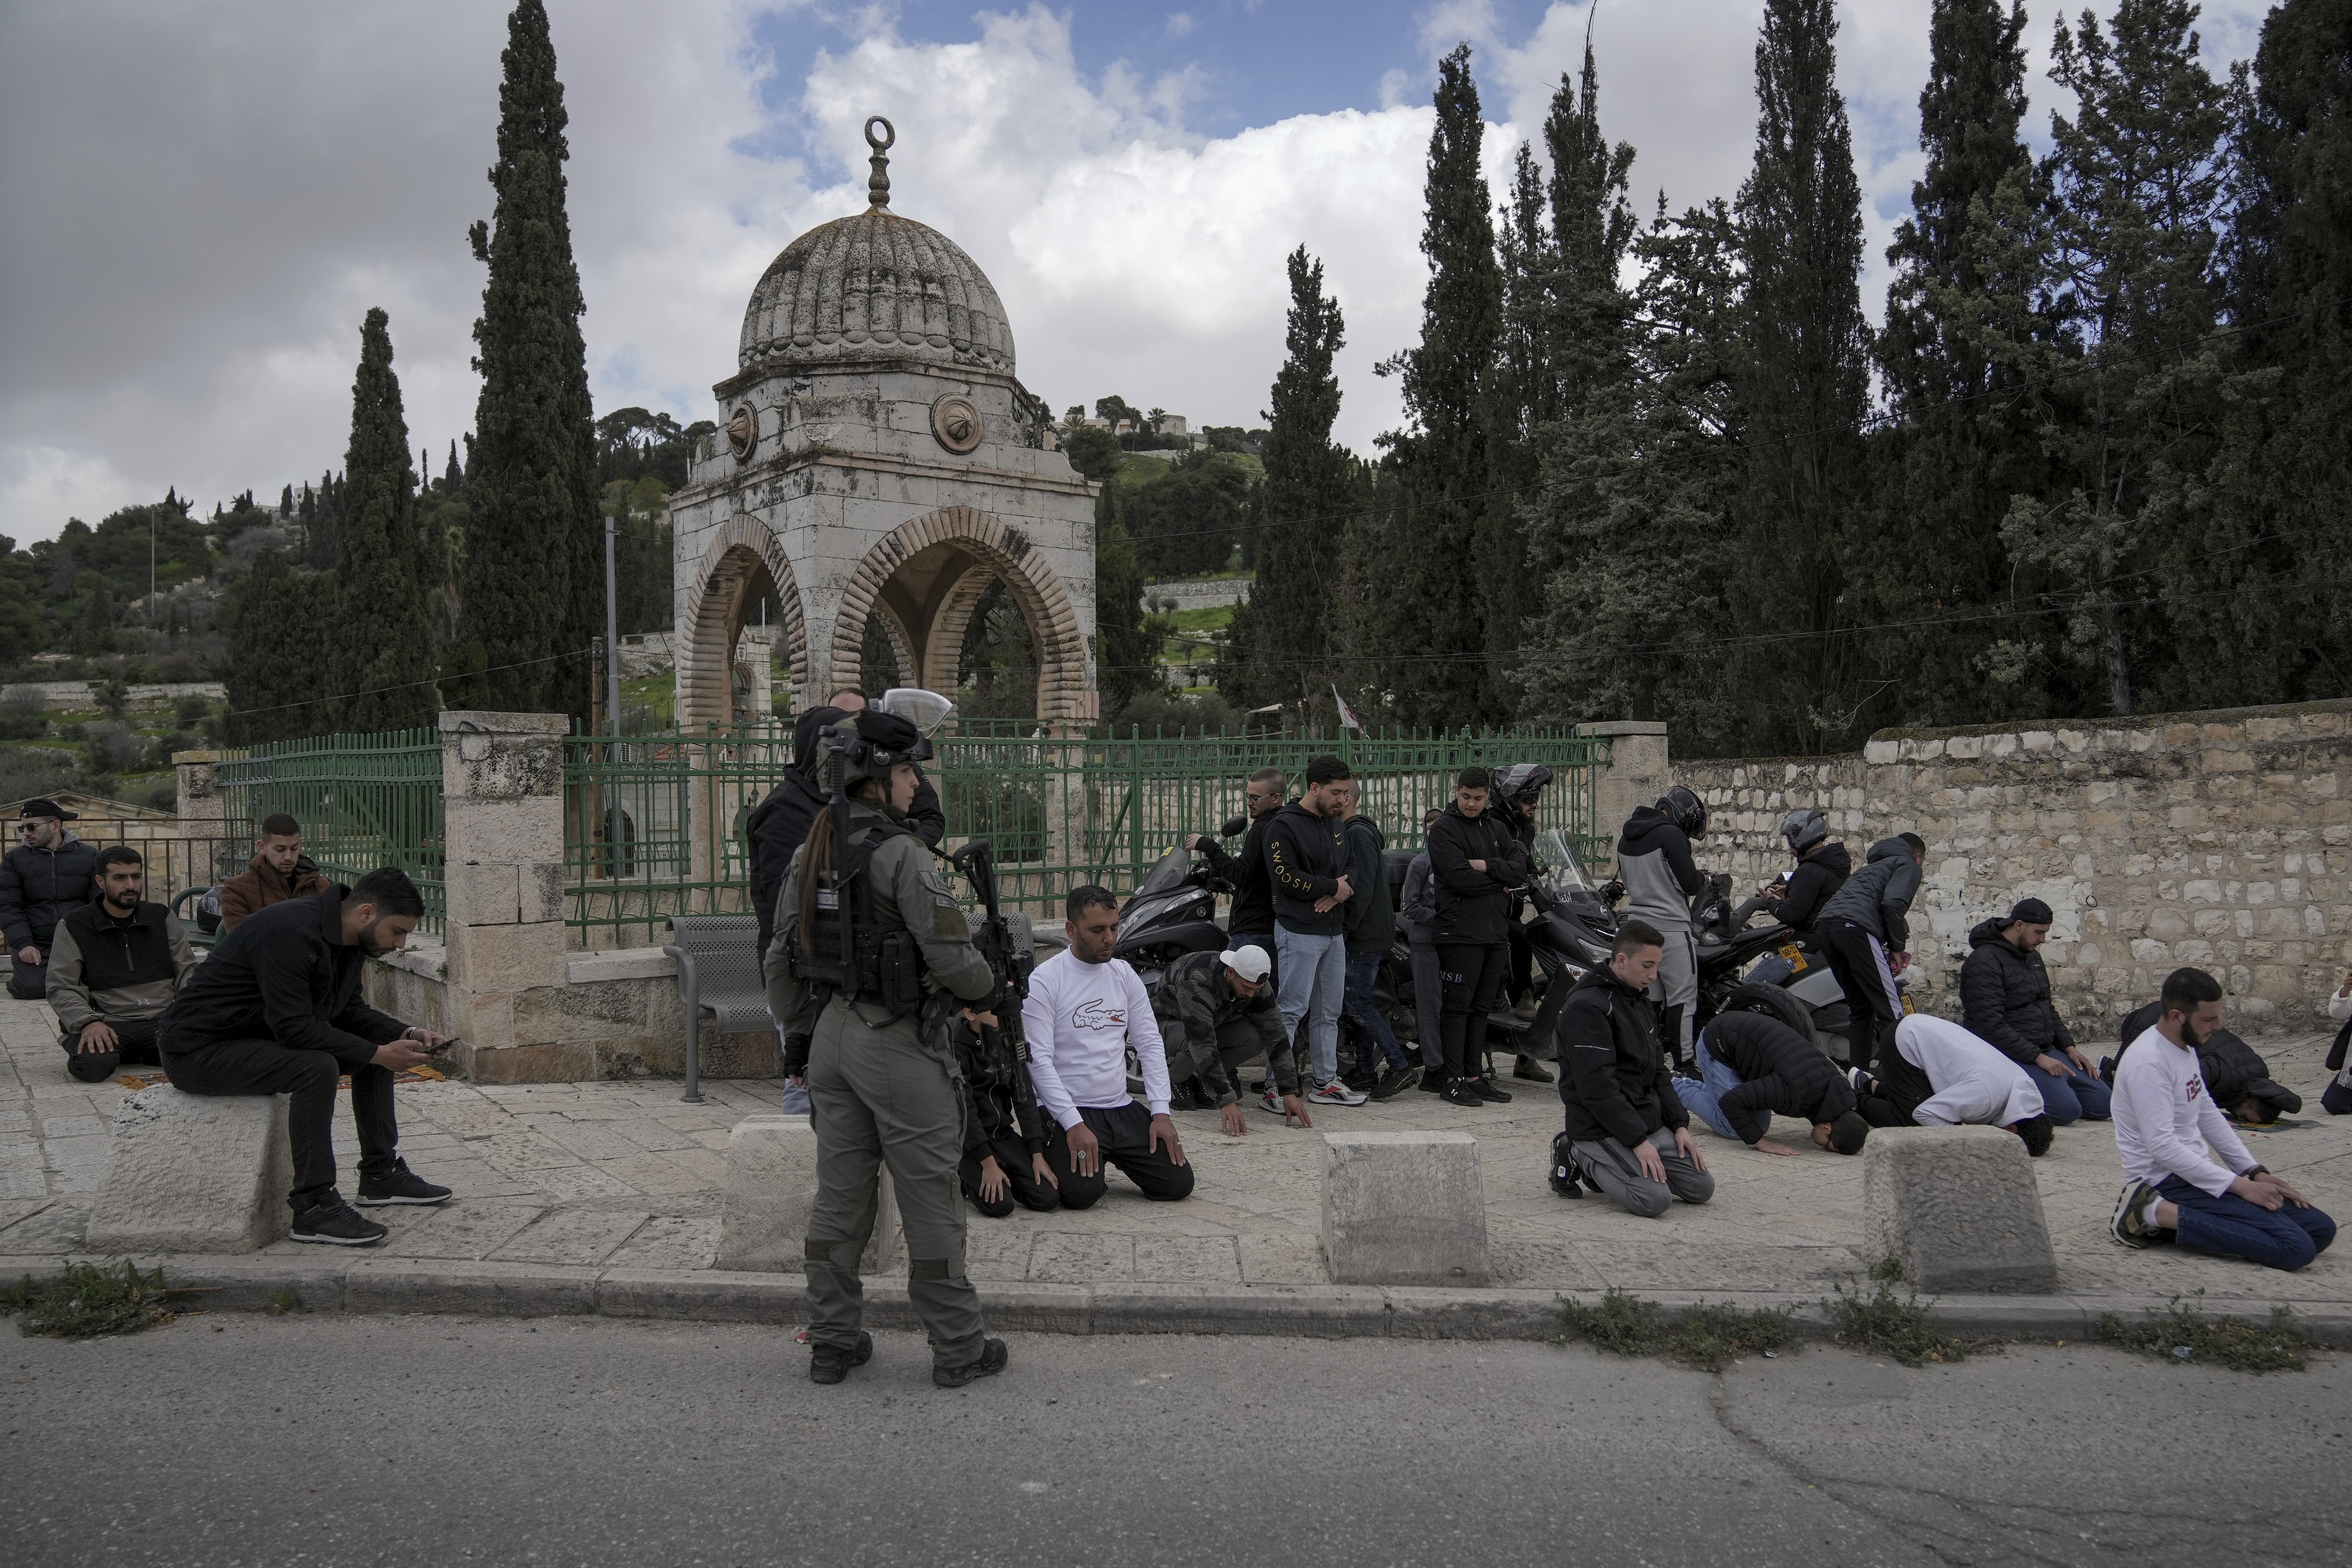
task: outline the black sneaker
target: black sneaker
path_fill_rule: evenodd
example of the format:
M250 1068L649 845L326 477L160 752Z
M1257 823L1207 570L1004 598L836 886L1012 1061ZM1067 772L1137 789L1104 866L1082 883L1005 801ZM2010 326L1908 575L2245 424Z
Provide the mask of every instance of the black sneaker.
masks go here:
M1554 1081L1553 1077L1534 1058L1525 1056L1517 1058L1512 1075L1516 1079L1543 1084L1549 1084Z
M324 1198L295 1215L290 1235L293 1241L351 1247L368 1246L381 1241L388 1233L388 1227L358 1214L342 1200L339 1192L330 1190Z
M845 1380L849 1371L866 1363L872 1357L873 1344L870 1333L860 1331L855 1350L844 1350L832 1346L819 1344L813 1349L809 1374L811 1382L821 1384L837 1384Z
M1418 1086L1423 1091L1442 1094L1446 1085L1446 1080L1441 1068L1424 1068L1421 1080Z
M1422 1068L1410 1063L1404 1067L1389 1068L1383 1071L1370 1090L1370 1098L1375 1100L1386 1100L1413 1086L1420 1077Z
M1465 1108L1483 1108L1488 1102L1475 1089L1475 1080L1467 1079L1454 1079L1447 1082L1441 1090L1441 1098L1450 1104Z
M1549 1185L1558 1196L1569 1199L1580 1199L1582 1195L1581 1186L1570 1152L1570 1140L1569 1134L1564 1131L1555 1135L1551 1147L1551 1165L1549 1176Z
M934 1366L933 1378L935 1384L944 1388L961 1388L980 1378L993 1375L1003 1370L1009 1359L1009 1352L1003 1341L992 1338L984 1340L982 1354L974 1361L959 1367Z
M1508 1103L1514 1098L1511 1093L1499 1088L1491 1077L1483 1077L1465 1080L1469 1088L1484 1100L1496 1103Z
M452 1189L427 1182L415 1175L402 1160L389 1172L379 1174L362 1174L356 1203L367 1206L399 1205L427 1205L444 1203L452 1195Z

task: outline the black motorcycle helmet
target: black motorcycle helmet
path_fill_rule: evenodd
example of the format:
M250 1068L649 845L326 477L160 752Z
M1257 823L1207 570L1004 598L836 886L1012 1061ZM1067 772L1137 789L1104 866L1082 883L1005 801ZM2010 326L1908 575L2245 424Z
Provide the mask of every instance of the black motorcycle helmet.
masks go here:
M1524 763L1509 765L1495 770L1492 775L1495 794L1498 800L1509 803L1526 812L1533 811L1542 791L1554 778L1553 771L1546 765Z
M1778 830L1788 843L1792 854L1800 856L1829 837L1830 828L1826 817L1818 808L1808 807L1791 811L1783 817Z
M1694 792L1684 786L1676 785L1669 788L1655 805L1688 838L1696 839L1705 836L1709 817L1705 804Z

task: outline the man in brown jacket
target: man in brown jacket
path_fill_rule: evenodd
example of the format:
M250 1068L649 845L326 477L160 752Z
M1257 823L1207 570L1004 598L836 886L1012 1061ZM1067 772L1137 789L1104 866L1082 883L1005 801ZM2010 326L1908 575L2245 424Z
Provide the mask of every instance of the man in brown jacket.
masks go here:
M223 934L232 931L246 917L275 903L323 890L328 882L312 862L301 853L301 826L292 816L280 813L264 818L247 871L222 884L220 899Z

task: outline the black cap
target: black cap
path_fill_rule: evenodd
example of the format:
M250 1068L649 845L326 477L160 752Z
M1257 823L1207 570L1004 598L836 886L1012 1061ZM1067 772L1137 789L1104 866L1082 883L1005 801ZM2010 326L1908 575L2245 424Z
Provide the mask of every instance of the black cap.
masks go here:
M20 808L20 818L50 818L65 821L79 820L78 814L64 809L53 800L44 797L37 797L26 801Z
M2053 922L2053 914L2050 907L2040 899L2028 898L2016 901L2008 916L2008 923L2050 924Z

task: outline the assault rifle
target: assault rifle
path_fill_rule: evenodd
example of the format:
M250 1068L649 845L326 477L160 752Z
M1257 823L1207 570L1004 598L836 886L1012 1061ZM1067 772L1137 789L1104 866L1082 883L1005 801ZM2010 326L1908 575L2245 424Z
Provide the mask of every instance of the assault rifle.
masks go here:
M1016 1121L1024 1139L1039 1136L1037 1108L1028 1073L1029 1050L1022 1015L1034 959L1034 948L1026 916L1007 917L1001 909L990 841L975 838L950 856L950 863L971 882L982 901L984 915L972 937L975 948L989 966L998 986L997 1026L979 1027L983 1059L991 1080L1012 1089Z

